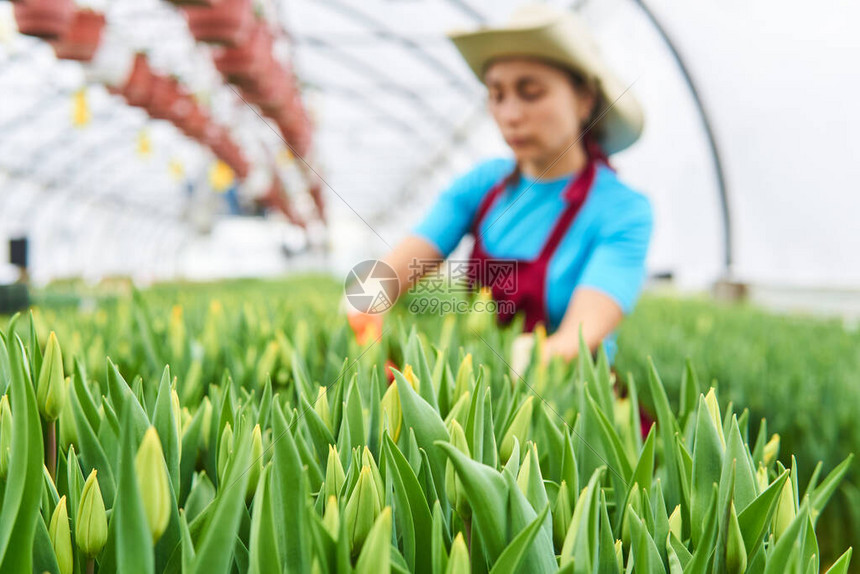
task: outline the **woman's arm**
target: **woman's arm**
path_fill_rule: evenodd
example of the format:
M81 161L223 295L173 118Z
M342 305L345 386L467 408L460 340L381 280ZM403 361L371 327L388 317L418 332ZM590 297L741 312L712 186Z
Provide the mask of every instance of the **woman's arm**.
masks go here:
M423 274L435 270L443 260L443 255L433 243L416 235L409 235L394 247L382 260L393 268L399 278L399 290L397 296L410 289Z
M442 254L434 244L416 235L409 235L398 244L380 260L391 266L399 279L398 290L394 297L392 304L398 299L400 295L409 289L420 279L421 275L437 268L443 259ZM347 314L349 323L360 345L377 339L382 333L385 312L379 313L364 313L354 309L348 309Z
M622 309L611 297L596 289L582 287L575 290L559 328L547 338L544 350L544 359L557 355L567 360L577 358L579 351L579 331L581 327L584 341L591 352L596 352L602 340L619 325L623 317Z

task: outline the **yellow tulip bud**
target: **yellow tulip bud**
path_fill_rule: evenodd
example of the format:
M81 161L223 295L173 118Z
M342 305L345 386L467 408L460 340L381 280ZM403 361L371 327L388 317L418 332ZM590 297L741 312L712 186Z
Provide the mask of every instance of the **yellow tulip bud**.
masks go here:
M328 389L324 386L320 386L318 390L318 397L314 404L314 410L330 431L331 429L332 431L330 409L326 393Z
M681 510L680 505L676 505L668 520L669 524L670 532L675 535L678 540L682 540L682 523Z
M730 513L730 518L726 551L726 569L729 574L741 574L746 571L747 563L747 553L739 524L737 513L733 502L731 502Z
M446 571L446 574L469 574L471 571L469 554L462 532L458 532L452 544L451 550Z
M362 466L365 466L369 467L377 490L377 494L381 505L384 504L385 498L385 494L384 483L382 479L381 474L369 448L365 445L362 455Z
M329 445L329 450L326 468L325 483L325 494L326 498L339 496L340 491L345 480L345 474L336 446Z
M339 511L336 496L330 496L327 498L323 521L322 520L324 527L334 540L337 540L339 535L340 523Z
M721 417L720 408L716 397L715 390L711 388L705 398L705 403L711 418L715 426L723 448L725 448L726 444L723 429L723 425Z
M624 562L623 545L622 540L618 539L615 543L615 555L619 570L622 571L624 570Z
M73 574L73 553L70 528L65 495L60 499L51 517L49 529L49 536L57 561L60 574Z
M773 518L773 531L775 539L778 540L782 536L796 516L796 510L794 500L794 491L790 477L785 483L782 489Z
M403 371L403 376L416 392L420 390L420 382L417 378L411 365L410 364L406 364Z
M513 447L513 438L516 437L520 445L524 445L531 425L534 395L529 395L522 404L506 432L502 440L500 448L500 460L507 461L511 454Z
M182 443L181 439L182 435L182 412L177 391L175 389L171 389L171 406L173 411L176 435L177 437L177 445L179 458L181 459L181 451Z
M775 461L778 455L780 447L780 434L774 434L764 447L763 458L763 463L766 468L768 466Z
M51 331L39 375L36 392L39 409L42 416L46 421L51 422L55 421L62 411L66 401L66 387L63 372L62 353L55 333Z
M108 530L106 513L103 499L97 478L97 472L94 468L85 482L78 505L75 524L76 543L79 549L88 557L92 558L99 554L107 541Z
M381 403L381 410L383 418L387 418L389 431L392 440L396 443L400 435L402 424L402 420L401 405L396 384L391 384L383 396Z
M365 540L381 510L381 506L369 467L364 466L360 472L358 480L348 501L345 510L345 517L350 544L353 555L358 555Z
M222 432L217 458L217 470L219 482L224 480L224 475L226 471L228 461L231 457L233 449L233 433L229 421L225 426Z
M207 396L202 399L200 408L203 409L201 434L204 448L208 450L210 446L210 435L212 416L212 407L211 402L208 396Z
M455 380L455 384L454 393L451 399L455 400L461 396L467 391L471 391L471 380L473 376L473 359L471 353L465 354L465 356L459 367Z
M758 488L759 493L763 492L769 485L768 473L766 468L760 464L756 472L756 481Z
M135 458L135 469L144 509L154 544L158 541L166 529L170 519L171 511L171 500L167 472L161 445L157 432L151 425L147 430L142 441Z

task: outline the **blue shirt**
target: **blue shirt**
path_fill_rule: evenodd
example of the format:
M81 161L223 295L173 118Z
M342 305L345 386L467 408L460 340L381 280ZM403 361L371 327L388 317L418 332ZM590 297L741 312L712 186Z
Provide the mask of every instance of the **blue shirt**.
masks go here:
M587 287L601 291L613 299L625 314L631 312L640 294L646 273L645 262L653 226L652 205L647 197L623 184L611 169L600 163L593 185L585 202L549 262L547 273L545 300L549 323L548 332L554 331L560 324L576 287ZM502 259L533 259L547 240L553 226L567 204L562 194L572 176L540 181L522 175L517 183L499 196L482 222L479 232L487 254ZM500 158L484 161L458 178L439 197L430 211L412 232L434 244L444 257L448 257L471 227L482 199L492 187L513 170L514 160ZM614 331L603 342L611 363L617 351L616 336Z

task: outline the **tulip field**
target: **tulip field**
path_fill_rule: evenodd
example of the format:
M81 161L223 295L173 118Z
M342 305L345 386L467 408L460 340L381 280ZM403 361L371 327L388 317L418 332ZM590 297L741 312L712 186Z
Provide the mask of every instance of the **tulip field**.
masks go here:
M789 419L763 423L767 408L753 391L744 394L741 374L725 370L728 381L712 379L720 364L693 344L679 357L668 352L673 334L652 334L634 312L620 334L617 367L611 370L604 354L583 351L573 363L538 361L543 337L539 332L532 362L523 372L513 373L508 358L517 327L499 329L488 315L414 316L401 303L390 313L380 338L358 345L339 306L341 286L327 278L308 276L286 281L157 286L145 291L65 299L46 293L32 313L3 319L0 332L0 572L257 573L413 572L439 574L476 572L665 573L842 573L852 571L850 547L835 548L826 533L842 529L839 516L824 508L841 500L851 480L851 439L830 441L831 451L815 451L813 430L794 430ZM642 309L645 319L672 305L645 301ZM736 398L745 396L756 402L754 411ZM707 363L701 377L697 359Z

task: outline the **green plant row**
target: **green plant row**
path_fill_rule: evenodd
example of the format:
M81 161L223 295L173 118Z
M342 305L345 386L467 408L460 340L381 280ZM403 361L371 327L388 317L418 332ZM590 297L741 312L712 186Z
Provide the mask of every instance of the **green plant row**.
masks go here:
M26 328L14 319L0 341L0 572L43 572L555 572L847 572L851 549L832 565L822 565L815 530L821 512L850 466L851 455L824 476L819 468L801 485L795 461L787 469L778 461L779 441L762 424L751 442L748 411L720 410L715 391L700 389L691 364L683 376L680 408L672 409L653 364L644 381L628 380L627 395L619 399L605 355L581 352L576 364L534 362L522 378L511 373L504 360L514 332L500 331L481 317L435 321L420 331L395 321L379 341L358 348L344 322L307 290L287 306L216 303L189 314L178 308L161 320L141 297L128 311L131 321L106 313L100 328L104 342L131 324L137 335L109 345L128 345L123 356L141 375L109 361L96 373L81 354L97 329L85 331L73 360L53 333L43 339L34 318ZM645 391L653 398L657 421L642 436L638 396ZM383 364L391 359L403 368L386 371Z

